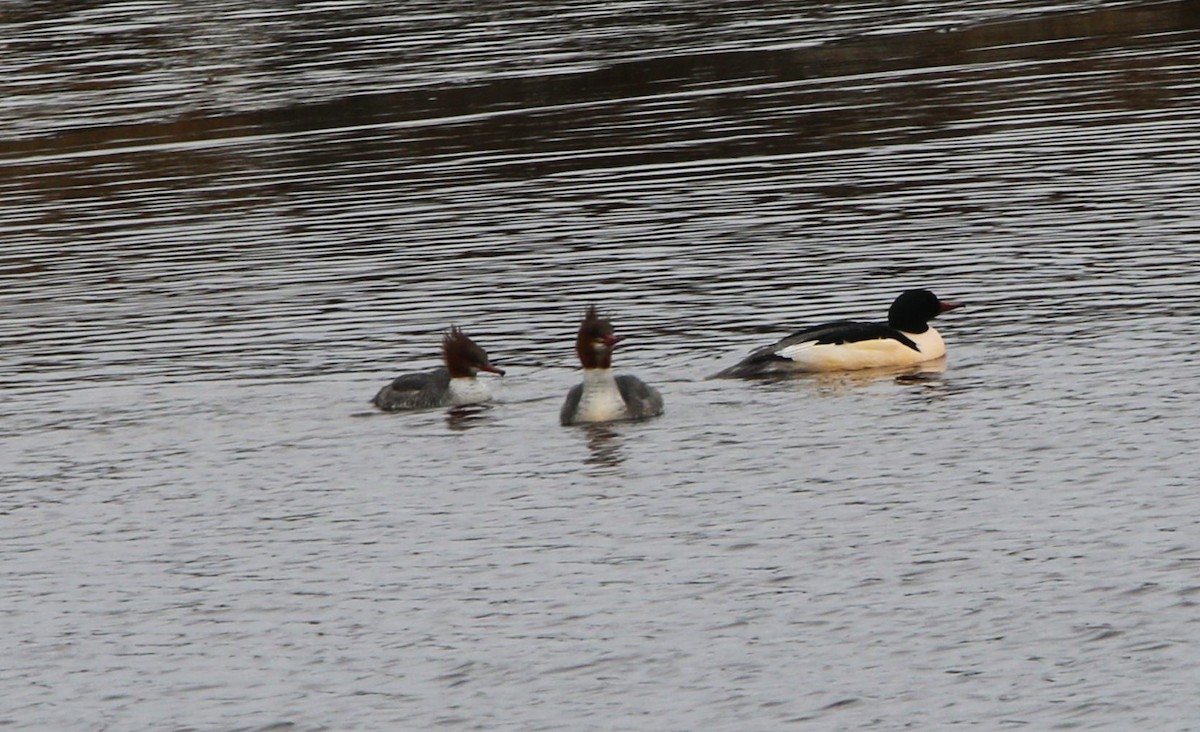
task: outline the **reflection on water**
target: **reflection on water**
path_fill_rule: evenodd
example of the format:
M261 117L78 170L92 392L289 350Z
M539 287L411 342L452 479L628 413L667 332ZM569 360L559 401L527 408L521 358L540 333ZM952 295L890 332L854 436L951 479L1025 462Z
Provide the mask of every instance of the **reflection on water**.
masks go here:
M25 3L0 9L6 99L0 106L0 350L3 554L7 722L18 728L530 729L643 727L650 717L684 729L774 728L802 719L824 728L927 727L1003 719L1014 725L1185 728L1199 714L1190 685L1196 458L1197 189L1200 16L1195 2L838 3L415 3L183 4L160 2ZM922 285L972 302L943 325L949 359L917 372L820 375L764 383L706 379L770 337L834 318L879 319L898 292ZM670 409L654 421L560 429L557 408L578 375L572 346L579 312L593 302L615 313L627 338L617 364L661 387ZM510 369L489 405L376 416L366 402L390 375L436 364L436 333L460 323Z
M622 450L622 435L612 425L602 424L584 424L580 428L586 435L588 455L584 462L588 465L595 467L610 468L618 468L625 459Z
M1033 13L1046 4L1012 1L996 7L965 2L891 4L864 2L842 7L749 6L727 2L691 2L665 7L630 2L581 7L571 2L514 2L486 10L471 2L409 2L400 13L353 1L270 10L239 0L222 0L199 7L168 2L63 4L37 1L3 9L8 49L0 69L20 97L0 113L0 123L23 137L60 134L66 129L103 136L106 127L172 121L185 136L191 123L231 112L257 114L317 103L333 115L394 116L397 109L376 102L376 94L418 89L409 112L453 108L443 100L457 98L469 110L526 108L561 102L577 73L601 72L621 81L638 79L670 85L700 74L723 83L739 78L728 55L766 49L822 54L838 42L868 36L835 59L841 63L891 56L900 38L911 54L938 51L921 29L971 29L983 21ZM1107 8L1100 2L1058 2L1054 10L1092 8L1086 12L1018 20L1016 33L1000 22L987 27L994 43L1030 43L1029 52L1055 54L1037 47L1043 33L1089 41L1113 34L1143 33L1158 17L1177 22L1189 12L1187 3L1152 4L1150 8ZM688 77L650 71L636 65L649 60L687 64ZM493 99L488 83L511 80L522 91L518 99ZM283 126L297 116L274 114ZM814 63L810 69L824 75L827 68Z
M881 381L889 381L899 385L915 385L934 387L942 382L941 375L946 372L947 359L945 357L905 367L873 368L842 372L782 374L760 378L756 381L766 384L781 384L788 388L798 388L828 395L860 389Z
M445 411L445 418L447 426L453 431L459 432L475 428L486 424L492 406L487 404L471 404L452 407Z

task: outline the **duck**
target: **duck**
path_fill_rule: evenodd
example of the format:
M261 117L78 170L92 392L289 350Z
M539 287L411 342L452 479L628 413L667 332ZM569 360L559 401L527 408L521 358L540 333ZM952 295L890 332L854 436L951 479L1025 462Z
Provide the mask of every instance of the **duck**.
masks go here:
M560 421L563 426L624 420L639 420L661 415L664 409L664 402L660 392L637 377L629 374L614 375L611 366L612 355L615 345L623 338L616 335L609 320L600 316L593 304L586 310L576 338L576 352L583 370L583 381L570 389L560 411Z
M755 350L739 363L716 374L716 378L750 378L795 373L843 371L877 368L903 368L942 358L946 352L945 343L937 330L928 322L946 312L962 307L964 303L941 300L927 288L903 291L890 306L887 323L841 320L802 329L772 344Z
M505 372L491 363L487 353L457 326L452 326L443 336L441 347L444 366L425 372L411 373L400 375L379 390L371 402L379 409L388 412L454 406L486 402L493 398L486 383L476 378L479 371L488 372L503 376Z

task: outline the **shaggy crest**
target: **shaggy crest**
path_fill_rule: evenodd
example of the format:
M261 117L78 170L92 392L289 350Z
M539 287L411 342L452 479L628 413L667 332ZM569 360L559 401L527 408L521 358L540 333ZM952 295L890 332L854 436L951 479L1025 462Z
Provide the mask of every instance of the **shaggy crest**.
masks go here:
M577 335L576 352L584 369L606 369L611 367L611 357L614 346L621 340L620 336L615 335L611 324L607 319L600 316L595 306L591 305L586 312Z
M442 350L445 363L452 377L472 377L480 370L492 372L503 375L503 371L497 368L490 363L487 353L470 338L458 326L453 326L443 335Z

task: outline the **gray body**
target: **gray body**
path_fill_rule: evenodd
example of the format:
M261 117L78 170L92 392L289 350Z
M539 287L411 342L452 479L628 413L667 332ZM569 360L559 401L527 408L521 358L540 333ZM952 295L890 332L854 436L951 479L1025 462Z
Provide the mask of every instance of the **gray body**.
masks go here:
M450 387L451 378L448 371L444 366L428 372L412 373L396 377L392 382L380 389L372 401L375 406L384 411L395 411L432 408L451 405L453 398Z

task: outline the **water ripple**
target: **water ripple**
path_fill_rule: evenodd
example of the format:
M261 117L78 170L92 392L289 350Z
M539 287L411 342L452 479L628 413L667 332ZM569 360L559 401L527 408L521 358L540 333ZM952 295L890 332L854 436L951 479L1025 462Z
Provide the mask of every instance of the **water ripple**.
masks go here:
M200 8L152 0L6 8L1 73L15 91L0 105L0 292L4 401L0 424L5 613L14 628L0 644L12 690L8 722L27 728L615 728L663 718L679 729L725 730L806 721L837 728L969 724L1181 727L1195 718L1189 631L1195 582L1196 308L1200 35L1193 3L856 3L800 8L724 3L408 3L401 9L353 0L263 8L229 0ZM705 380L752 348L820 318L880 318L899 289L926 285L969 306L938 321L951 355L930 373L833 375L764 384ZM577 377L571 345L580 313L594 301L626 336L617 361L664 390L668 412L652 422L567 431L555 422L560 399ZM399 369L434 364L442 328L462 324L508 369L494 404L464 410L378 415L366 399Z

